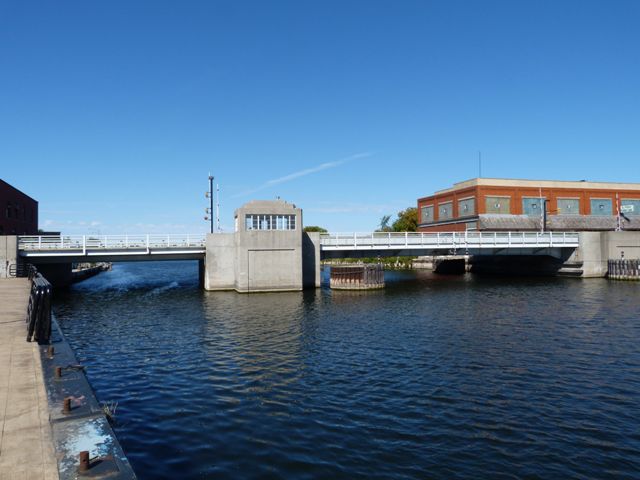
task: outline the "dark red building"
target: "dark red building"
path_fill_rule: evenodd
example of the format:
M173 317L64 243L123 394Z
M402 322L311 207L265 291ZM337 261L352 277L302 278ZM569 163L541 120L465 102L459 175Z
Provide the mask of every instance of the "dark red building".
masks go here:
M14 187L0 179L0 235L29 235L38 233L38 202Z

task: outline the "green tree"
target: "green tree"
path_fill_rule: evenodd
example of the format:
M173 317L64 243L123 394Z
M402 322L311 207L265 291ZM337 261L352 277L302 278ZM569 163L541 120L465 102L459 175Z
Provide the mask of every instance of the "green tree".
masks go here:
M417 231L418 219L418 212L416 207L410 207L402 211L398 212L397 219L393 222L392 227L392 231L397 232L413 232Z
M313 232L328 233L328 232L325 228L318 226L307 226L302 229L306 232Z

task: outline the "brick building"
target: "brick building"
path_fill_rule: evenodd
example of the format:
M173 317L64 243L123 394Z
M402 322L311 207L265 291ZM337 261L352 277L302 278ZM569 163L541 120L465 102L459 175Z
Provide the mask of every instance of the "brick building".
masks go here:
M619 226L624 230L640 230L640 183L613 183L582 181L547 181L476 178L455 184L450 188L439 191L432 195L418 199L418 230L426 232L478 230L489 231L539 231L545 222L545 230L584 231L614 230Z
M14 187L0 179L0 235L10 235L37 234L38 230L38 202Z

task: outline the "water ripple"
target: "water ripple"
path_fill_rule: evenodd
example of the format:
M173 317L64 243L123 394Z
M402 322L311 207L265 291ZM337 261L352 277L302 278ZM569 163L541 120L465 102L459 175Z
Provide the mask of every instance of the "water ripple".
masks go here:
M436 276L422 272L388 273L386 290L363 293L328 291L258 295L201 292L197 285L197 268L193 263L180 262L165 264L122 264L58 297L55 311L101 401L119 401L116 431L140 478L395 478L406 479L431 478L638 478L640 463L640 325L637 318L639 285L600 280L476 278L472 276Z

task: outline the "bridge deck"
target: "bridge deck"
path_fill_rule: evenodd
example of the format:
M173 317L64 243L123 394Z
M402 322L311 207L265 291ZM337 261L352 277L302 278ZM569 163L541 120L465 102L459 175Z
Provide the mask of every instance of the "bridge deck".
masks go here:
M540 252L544 249L575 248L579 246L579 232L467 232L455 233L369 232L370 233L324 234L320 236L320 249L324 256L335 254L346 255L350 252L361 254L366 251L416 255L425 255L453 250L490 252L500 250ZM136 235L20 236L18 245L20 256L28 258L35 262L57 262L150 260L203 259L206 251L206 235Z

